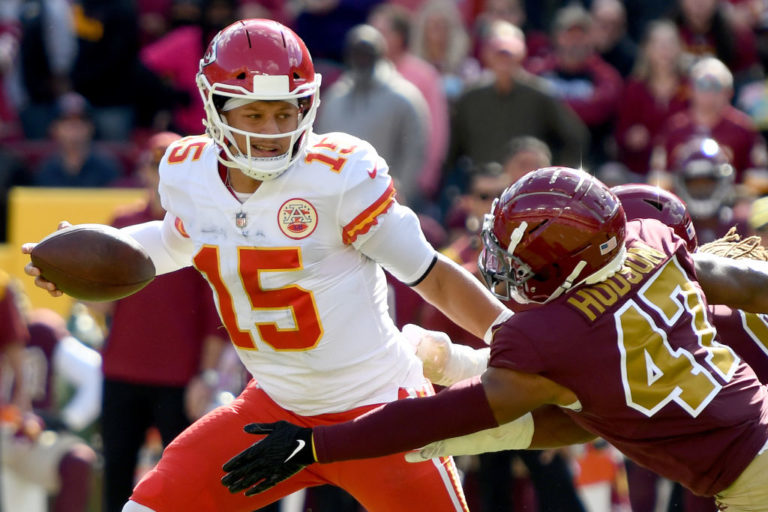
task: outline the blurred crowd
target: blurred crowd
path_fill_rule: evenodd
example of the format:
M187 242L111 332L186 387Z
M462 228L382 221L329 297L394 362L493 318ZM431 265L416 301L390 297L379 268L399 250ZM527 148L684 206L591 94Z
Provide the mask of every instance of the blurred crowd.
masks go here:
M552 163L585 168L610 184L650 181L689 197L708 193L700 172L686 167L709 139L704 158L730 166L727 175L708 176L724 189L715 194L739 221L748 222L748 204L768 192L768 175L764 131L768 129L768 15L760 0L596 0L539 2L520 0L11 0L0 5L0 179L4 192L13 185L88 187L140 185L135 173L142 145L156 132L169 131L187 135L202 133L203 106L194 79L204 48L217 31L238 18L269 17L291 26L305 41L323 78L316 132L343 131L368 139L387 160L398 185L399 199L446 228L449 242L466 217L460 204L469 191L472 176L488 164L505 165L510 143L531 137L546 146ZM517 171L505 171L509 182L530 169L523 161Z
M762 0L4 0L0 4L0 242L5 240L8 190L14 186L73 187L153 187L142 173L149 161L156 163L156 134L174 132L182 136L203 133L203 106L194 78L205 47L217 31L240 18L272 18L290 26L305 40L323 80L315 132L344 131L368 140L387 161L398 188L398 199L418 212L429 241L475 273L482 217L499 193L530 170L553 164L584 168L610 185L645 182L672 190L688 204L701 244L721 237L734 225L742 236L768 234L768 16L768 8ZM574 468L571 454L557 452L528 460L524 455L468 462L466 486L482 494L483 510L512 510L511 500L526 500L524 489L495 496L488 482L528 473L550 483ZM418 303L415 293L393 280L392 312L399 326L411 322L448 332L455 340L477 346L482 343L459 331L435 310ZM623 469L606 446L594 446L580 456L597 466L584 466L578 476L584 488L596 482L609 482L609 500L615 507L627 502L617 482ZM198 360L174 386L180 394L198 369ZM557 495L541 484L538 502ZM552 510L584 510L576 505L553 505ZM129 393L113 382L112 393ZM559 471L549 464L563 457ZM548 466L553 473L543 473L536 465ZM603 500L582 493L581 500ZM136 434L134 452L144 434Z

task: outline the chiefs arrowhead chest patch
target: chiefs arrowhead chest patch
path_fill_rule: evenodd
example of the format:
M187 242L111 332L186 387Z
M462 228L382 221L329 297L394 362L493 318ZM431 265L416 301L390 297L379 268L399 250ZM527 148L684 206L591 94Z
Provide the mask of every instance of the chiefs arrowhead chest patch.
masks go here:
M278 214L278 225L283 234L292 239L302 239L312 234L316 228L318 219L317 212L313 205L304 199L298 198L293 198L283 203L280 208Z

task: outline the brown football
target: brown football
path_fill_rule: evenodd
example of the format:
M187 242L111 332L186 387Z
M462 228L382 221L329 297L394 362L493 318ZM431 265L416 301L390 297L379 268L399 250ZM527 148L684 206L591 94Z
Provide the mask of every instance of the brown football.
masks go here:
M149 256L140 244L114 227L98 224L79 224L56 231L43 239L35 246L30 254L33 265L40 269L42 277L54 283L61 291L74 298L87 301L109 301L119 299L136 292L151 282L155 276L155 268Z

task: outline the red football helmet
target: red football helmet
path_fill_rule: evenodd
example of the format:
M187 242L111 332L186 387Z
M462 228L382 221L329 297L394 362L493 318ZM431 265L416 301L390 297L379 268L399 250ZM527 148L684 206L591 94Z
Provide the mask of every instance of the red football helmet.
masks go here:
M698 246L696 232L690 215L684 202L674 194L659 187L646 184L635 183L616 186L611 189L621 202L628 220L647 218L656 219L669 226L685 241L689 251L694 252Z
M200 63L196 81L205 105L207 134L221 146L227 158L219 158L224 165L238 168L253 179L264 180L273 179L281 174L299 157L313 123L319 103L320 74L316 73L309 53L303 41L290 29L272 20L249 19L235 22L222 30L214 37ZM231 128L219 113L224 109L234 108L257 100L280 100L290 102L299 107L299 123L296 130L279 134L260 134ZM291 136L291 150L276 158L257 158L250 155L251 137L266 138L280 138ZM233 136L234 132L247 137L248 152L244 154L238 149Z
M586 172L564 167L547 167L530 172L512 185L495 201L490 214L486 215L483 231L484 248L479 258L479 267L490 289L502 299L512 298L521 303L547 303L571 288L583 283L591 284L603 280L621 268L625 254L626 218L620 201L607 186Z

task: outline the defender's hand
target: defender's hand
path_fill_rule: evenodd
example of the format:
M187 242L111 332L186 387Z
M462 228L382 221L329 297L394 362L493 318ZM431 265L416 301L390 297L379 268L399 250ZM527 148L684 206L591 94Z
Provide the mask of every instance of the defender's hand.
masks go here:
M312 445L312 429L300 427L284 421L273 423L254 423L246 425L244 429L247 433L259 435L268 434L265 438L255 443L225 463L222 468L227 473L221 480L231 493L236 493L246 489L245 495L249 496L266 491L278 483L292 476L308 465L315 462Z

